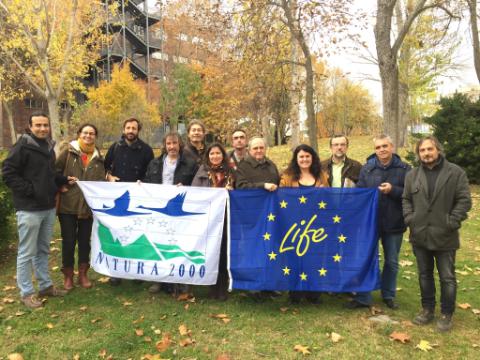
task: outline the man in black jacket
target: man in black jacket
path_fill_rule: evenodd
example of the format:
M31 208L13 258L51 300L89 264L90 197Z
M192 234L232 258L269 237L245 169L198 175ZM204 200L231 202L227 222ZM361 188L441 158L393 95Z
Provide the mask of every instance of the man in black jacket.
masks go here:
M107 173L107 181L134 182L144 179L148 165L154 157L153 151L151 147L139 138L139 133L141 129L141 123L136 118L130 118L124 121L123 128L123 133L121 139L111 145L105 157L105 169Z
M441 293L440 299L441 305L441 316L437 323L437 328L441 331L448 331L452 326L452 318L455 308L457 284L455 274L455 259L456 251L459 247L459 229L472 205L468 180L464 170L444 158L441 145L435 137L427 136L419 141L416 146L416 154L422 164L414 169L406 176L403 197L403 211L405 222L410 228L410 239L417 262L421 294L422 312L414 318L413 323L423 325L431 322L434 318L435 298L434 263L439 273Z
M4 182L12 189L14 205L17 211L16 213L19 239L17 259L17 285L20 290L21 300L28 308L37 308L42 306L42 301L35 296L35 290L32 281L32 269L38 282L39 296L65 296L66 291L55 288L49 275L48 258L55 219L55 196L59 187L75 181L75 177L65 177L56 173L54 166L55 162L54 143L50 138L50 126L48 115L41 113L34 113L29 120L29 127L30 133L22 135L13 147L3 164L2 171Z
M154 157L153 149L138 137L141 129L141 125L140 121L134 118L130 118L124 121L122 138L117 142L113 143L110 147L105 157L106 180L113 182L117 181L126 182L135 182L139 180L144 180L148 165ZM121 279L111 277L110 284L115 286L120 284Z
M176 133L173 132L166 134L163 140L163 146L161 155L150 162L143 182L170 185L181 185L190 186L198 168L196 161L191 157L185 156L183 151L184 146L180 136ZM161 290L162 284L157 282L149 287L149 293L157 293ZM163 288L168 292L174 291L175 287L170 284L163 284ZM187 288L181 286L177 286L177 291L182 291Z

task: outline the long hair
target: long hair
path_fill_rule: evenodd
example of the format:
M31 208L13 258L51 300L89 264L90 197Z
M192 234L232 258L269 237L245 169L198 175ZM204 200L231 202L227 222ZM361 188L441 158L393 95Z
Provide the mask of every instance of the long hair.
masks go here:
M166 143L168 138L176 138L179 144L179 152L180 156L183 152L184 146L184 144L181 137L178 133L174 132L168 132L164 137L162 141L162 145L161 152L162 155L167 154Z
M209 155L212 149L216 147L220 149L221 152L223 157L221 165L226 171L229 170L229 159L225 149L224 148L220 143L219 144L218 142L210 144L205 152L205 163L210 169L211 165L209 158Z
M291 161L288 166L285 172L289 175L295 180L298 181L300 177L301 173L300 167L298 165L297 158L298 152L303 151L309 153L312 157L312 163L309 170L316 180L320 179L321 175L321 164L320 159L318 155L314 149L310 146L305 144L301 144L295 148Z

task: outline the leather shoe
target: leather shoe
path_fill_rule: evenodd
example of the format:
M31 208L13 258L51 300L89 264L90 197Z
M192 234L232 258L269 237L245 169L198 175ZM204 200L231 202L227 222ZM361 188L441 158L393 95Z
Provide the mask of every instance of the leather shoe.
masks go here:
M366 304L361 303L355 300L352 300L343 305L347 309L352 309L369 308L370 306Z
M387 307L394 310L399 308L399 305L392 299L384 299L383 301Z

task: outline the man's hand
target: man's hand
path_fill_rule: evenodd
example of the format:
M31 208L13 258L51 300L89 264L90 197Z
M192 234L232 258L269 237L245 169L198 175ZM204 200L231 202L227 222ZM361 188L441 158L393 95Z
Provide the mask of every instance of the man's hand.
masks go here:
M106 177L107 181L111 182L115 182L120 180L121 179L117 177L110 174L109 175L108 173Z
M272 183L265 183L264 185L264 189L271 192L276 191L278 186L276 184Z
M392 185L390 183L386 182L381 184L380 185L378 188L380 192L384 194L388 194L390 193L392 189Z

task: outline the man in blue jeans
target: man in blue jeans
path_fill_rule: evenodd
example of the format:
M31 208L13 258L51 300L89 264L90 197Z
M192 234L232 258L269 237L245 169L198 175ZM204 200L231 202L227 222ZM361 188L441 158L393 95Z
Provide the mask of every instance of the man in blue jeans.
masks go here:
M378 231L384 254L384 264L381 279L381 294L384 302L389 308L394 309L399 308L395 301L399 254L404 233L406 229L402 213L402 196L405 177L410 168L394 151L394 145L389 135L380 135L374 139L374 145L375 153L367 158L367 163L361 168L357 187L376 187L380 192L378 211ZM352 309L368 307L372 304L372 297L370 292L356 293L353 300L346 304L347 308Z
M444 158L442 147L438 140L432 136L427 136L419 141L416 146L416 154L420 161L420 166L413 169L406 177L403 198L403 212L406 224L410 227L410 238L417 261L421 294L422 311L413 319L413 323L420 325L427 324L434 320L435 300L435 283L433 274L435 263L439 274L441 291L440 299L441 305L441 316L437 323L438 331L449 331L452 326L452 317L455 308L457 284L455 274L455 259L456 251L459 247L459 229L472 205L468 181L466 174L459 166L449 162Z
M64 296L67 292L54 287L49 274L48 258L55 219L55 195L59 187L69 182L73 183L76 179L72 177L66 177L55 173L54 165L55 161L54 143L50 138L50 123L47 115L43 113L34 113L29 119L29 133L21 136L9 153L3 164L2 171L3 178L7 186L11 187L16 213L19 239L17 261L17 284L20 290L22 304L30 308L37 308L42 306L42 301L36 297L32 279L32 269L39 284L39 297L50 296Z

